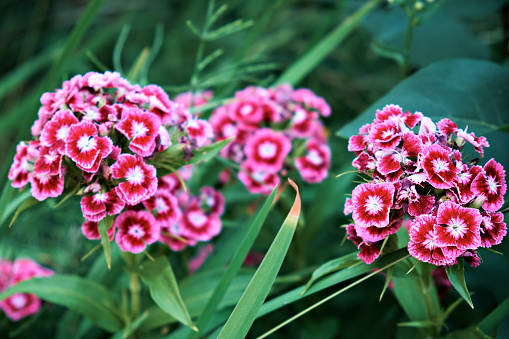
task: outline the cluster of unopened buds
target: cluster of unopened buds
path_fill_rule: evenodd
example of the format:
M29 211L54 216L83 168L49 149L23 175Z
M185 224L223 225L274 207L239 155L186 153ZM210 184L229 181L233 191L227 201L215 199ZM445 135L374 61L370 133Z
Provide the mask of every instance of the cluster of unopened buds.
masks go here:
M224 198L212 188L203 188L199 196L179 193L182 187L177 169L186 164L195 150L210 143L213 137L212 127L208 122L191 115L184 105L171 101L166 93L156 85L141 86L131 84L115 72L97 73L91 72L82 76L78 75L63 83L62 88L42 95L38 118L32 127L33 141L19 143L9 174L13 187L23 188L30 182L32 196L40 201L61 196L65 190L82 195L81 208L86 220L81 229L89 239L99 239L98 223L108 215L115 217L112 227L107 230L111 240L113 236L122 250L138 253L144 250L147 245L159 240L176 249L181 249L188 244L209 240L221 230L221 223L219 219L224 207ZM156 173L161 166L166 172Z
M13 262L4 259L0 259L0 292L4 291L10 287L22 281L28 280L37 277L46 277L51 276L55 273L52 270L42 267L31 259L26 258L24 259L18 259ZM1 308L10 320L17 321L25 317L35 314L40 310L42 302L36 295L27 293L17 293L0 301L0 310Z
M374 122L360 127L360 133L349 139L348 149L357 155L352 165L370 178L368 182L357 186L345 203L345 214L353 213L353 224L347 226L348 237L360 249L359 258L369 264L379 256L384 239L400 230L405 216L410 219L406 224L409 233L408 251L416 259L439 266L450 266L456 264L459 256L475 268L481 262L476 249L500 244L507 231L503 216L499 210L503 204L506 191L505 172L502 165L491 159L483 166L477 165L478 159L466 161L462 158L462 150L470 144L483 158L483 147L490 146L485 138L458 128L457 124L449 119L442 119L436 123L419 112L404 112L398 105L389 105L377 111Z
M296 167L303 179L310 183L319 183L327 177L330 164L330 149L327 143L326 132L320 118L330 116L330 107L323 98L317 96L308 89L293 89L290 85L286 84L275 88L249 87L236 93L233 99L226 104L215 109L209 120L213 128L216 140L233 139L221 152L222 156L240 164L239 179L251 193L269 194L276 185L280 183L280 175L285 175L289 169Z

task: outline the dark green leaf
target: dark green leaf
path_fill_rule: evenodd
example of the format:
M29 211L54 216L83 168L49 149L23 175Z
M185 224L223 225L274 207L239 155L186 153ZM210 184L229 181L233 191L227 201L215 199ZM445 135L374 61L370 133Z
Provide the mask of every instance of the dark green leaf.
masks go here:
M473 326L461 330L455 331L442 338L447 339L490 339L492 338L488 336L483 333L480 329Z
M462 258L458 258L458 264L446 269L447 275L453 287L457 290L460 295L470 306L473 310L474 306L469 293L465 282L464 269L464 261Z
M509 315L509 298L507 298L499 305L484 318L478 323L477 327L484 332L489 332L497 326L504 319Z
M100 235L101 241L102 246L104 251L105 257L107 263L108 269L111 269L111 255L110 240L108 234L108 230L112 227L113 223L113 217L108 215L107 215L99 222L98 226L98 230Z
M207 161L211 159L217 155L229 142L233 140L233 138L229 138L231 139L227 139L220 141L216 142L210 145L202 147L195 151L193 151L193 156L190 158L189 163L194 164L203 161Z
M32 197L29 197L18 207L9 225L10 228L14 222L17 218L21 212L40 202L38 200Z
M501 127L509 124L509 102L506 97L509 92L509 70L491 62L485 61L461 59L455 59L435 63L417 72L400 83L387 94L375 102L359 116L338 131L338 135L347 138L358 133L359 127L374 120L376 110L382 108L388 104L399 104L404 110L419 111L436 122L446 117L457 123L459 128L463 129L468 125L468 131L475 131L476 135L480 135L497 130Z

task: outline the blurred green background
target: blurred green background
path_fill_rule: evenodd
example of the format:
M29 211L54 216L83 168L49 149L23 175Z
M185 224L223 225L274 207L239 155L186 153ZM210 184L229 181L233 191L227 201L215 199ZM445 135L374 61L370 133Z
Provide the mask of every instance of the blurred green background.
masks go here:
M147 71L147 81L162 86L173 96L188 86L195 66L195 57L199 41L185 23L190 19L199 29L204 21L207 4L204 0L174 1L156 0L148 1L116 0L96 1L99 12L90 14L91 24L81 37L70 35L89 1L36 0L32 1L1 1L0 6L0 162L2 166L2 187L6 182L15 144L30 137L30 127L36 116L41 93L59 88L62 82L74 75L94 71L114 70L114 55L120 59L123 70L127 72L145 48L159 49ZM408 18L399 7L381 1L360 26L356 29L295 87L307 87L326 99L332 108L332 116L326 120L333 157L331 177L320 185L301 185L304 208L302 228L298 230L281 274L310 270L326 261L354 250L351 243L339 246L345 232L339 227L349 221L342 213L345 198L354 186L352 174L335 180L334 175L351 170L353 155L346 151L346 141L334 136L338 129L361 113L402 79L401 70L392 52L403 46ZM213 90L222 99L251 84L269 86L291 65L366 1L231 0L217 2L218 6L225 4L229 6L217 25L240 19L253 22L251 27L205 45L205 55L220 47L225 53L202 72L202 87ZM410 53L410 74L436 61L451 58L469 58L490 60L508 67L509 3L501 0L437 0L422 2L421 23L415 28ZM52 210L53 201L44 202L22 214L10 230L4 222L0 232L0 257L30 256L58 272L86 275L95 259L102 260L100 250L84 263L79 260L96 244L81 236L80 227L82 220L78 199L70 199L60 208ZM407 319L390 293L378 302L384 279L380 276L369 280L272 335L273 338L380 338L407 337L412 331L394 325ZM467 281L476 309L471 310L463 303L451 317L450 329L466 327L480 319L509 295L508 257L482 251L483 264L475 269L467 269ZM13 333L20 337L31 337L34 330L51 338L66 310L47 304L37 320L29 319L11 325L4 316L0 320L0 333ZM260 202L263 198L250 196L244 188L239 185L226 189L227 207L224 232L216 241L221 241L247 220L246 210L253 201ZM250 333L254 338L340 288L334 287L257 320ZM260 251L265 252L291 203L282 199L279 208L273 211L255 246ZM108 285L121 280L122 267L119 262L116 269L99 276ZM185 273L182 263L194 254L194 249L171 257L181 276ZM127 33L123 49L116 54L115 47L122 30ZM509 337L509 318L499 329L498 338ZM92 330L85 333L90 337L107 337L102 331ZM509 254L509 240L495 249ZM453 291L446 297L445 306L459 297ZM297 284L307 281L305 275Z

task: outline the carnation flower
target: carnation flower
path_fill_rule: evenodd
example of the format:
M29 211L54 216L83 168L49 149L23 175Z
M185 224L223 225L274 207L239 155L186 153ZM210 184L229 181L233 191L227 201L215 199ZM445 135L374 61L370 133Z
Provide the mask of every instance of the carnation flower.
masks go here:
M139 253L145 250L146 246L153 243L159 239L160 235L160 229L151 213L144 211L126 211L121 214L115 219L114 226L117 230L115 240L122 251L128 251L134 253Z
M347 227L347 235L361 251L358 257L369 263L377 257L378 244L399 229L405 217L410 219L408 251L416 259L439 266L450 266L456 264L458 256L474 267L481 263L476 251L481 247L490 247L500 243L507 232L502 213L497 211L503 206L506 191L505 172L502 165L491 159L482 167L477 164L478 158L465 163L461 153L465 141L471 142L482 157L484 148L489 146L486 138L461 130L451 119L442 119L436 124L428 117L419 112L413 114L396 105L388 105L377 111L373 123L362 126L358 134L349 138L348 149L356 154L352 165L371 179L353 189L351 200L347 198L344 209L345 214L353 213L354 224Z

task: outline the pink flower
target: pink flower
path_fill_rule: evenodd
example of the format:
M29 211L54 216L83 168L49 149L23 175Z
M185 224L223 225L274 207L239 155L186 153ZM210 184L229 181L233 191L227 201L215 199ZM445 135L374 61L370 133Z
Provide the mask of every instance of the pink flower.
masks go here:
M145 250L146 246L153 243L159 239L160 235L160 228L157 224L155 219L150 212L142 211L137 212L133 211L126 211L118 216L115 220L114 225L118 230L116 234L115 239L122 251L128 251L134 253L139 253Z
M347 239L351 240L357 247L360 251L357 256L361 260L366 264L370 264L377 259L380 254L380 250L377 245L373 242L365 241L357 235L355 225L349 224L346 229L348 235Z
M209 122L212 126L215 137L217 141L219 141L237 136L238 130L235 124L235 121L230 118L226 106L221 106L214 110L209 120Z
M358 156L358 153L364 151L369 142L367 136L365 135L354 135L349 138L348 145L348 151L353 152L355 152Z
M38 160L34 164L34 172L38 174L56 175L61 173L62 166L62 155L57 153L46 147L40 147L40 156Z
M290 151L292 147L290 140L282 134L274 131L268 128L262 128L255 132L255 133L247 142L244 148L244 151L247 157L247 161L258 171L265 171L271 173L276 173L282 168L283 162Z
M114 145L109 137L101 137L97 136L97 129L94 124L87 122L81 122L70 126L66 142L66 155L76 162L77 166L84 171L91 173L95 173L99 168L102 159L106 158L112 151Z
M142 202L147 210L151 211L155 211L156 223L162 228L169 228L180 219L182 213L178 205L177 198L168 191L158 189L154 195L148 199Z
M460 251L464 251L468 249L476 249L481 245L480 230L480 226L482 218L478 210L471 208L465 208L450 201L446 201L439 206L436 222L434 229L436 236L436 244L441 247L451 246L457 247Z
M35 172L31 172L28 177L31 184L31 193L33 197L40 201L42 201L49 197L55 198L61 195L63 191L64 187L64 177L63 173L55 175L41 174Z
M8 175L8 178L13 181L12 186L16 188L22 188L28 183L29 179L29 174L33 169L35 161L39 158L39 152L38 145L34 144L37 142L31 141L28 145L22 141L17 145L16 149L16 153Z
M205 120L193 118L187 121L184 125L187 132L191 140L196 140L197 147L201 147L206 145L210 143L210 139L214 137L213 129L209 122Z
M409 232L410 239L408 245L408 251L412 256L421 261L430 263L439 266L452 264L456 262L456 258L461 252L457 250L444 247L439 247L437 244L437 237L434 230L436 219L433 215L420 215L413 220Z
M291 120L291 127L290 131L293 136L299 138L307 138L311 137L319 126L318 119L318 114L315 112L307 110L301 107L297 107Z
M83 234L87 239L92 240L98 240L100 239L100 235L98 227L98 222L90 221L91 220L87 220L81 225L81 230ZM110 241L112 241L114 237L115 233L115 226L113 225L107 230L107 234L108 236Z
M193 273L200 268L208 256L213 250L213 245L211 244L207 244L206 246L200 249L197 255L190 259L189 264L189 269L190 273Z
M263 120L264 116L264 112L262 103L264 99L254 96L241 100L235 101L229 105L229 116L231 120L242 123L249 124L259 124Z
M416 192L415 186L411 186L409 195L408 199L409 203L408 208L408 213L412 216L418 216L424 214L428 214L432 212L434 205L435 201L435 197L431 195L421 195Z
M205 186L200 189L200 199L202 203L202 206L206 208L209 212L220 216L224 213L225 199L221 193L210 186Z
M147 110L154 113L159 117L162 124L168 124L172 125L176 123L178 119L178 116L175 109L175 105L169 98L167 94L163 89L156 85L148 85L137 91L133 91L126 94L127 100L142 106L148 104Z
M211 214L207 215L196 203L192 203L184 212L178 226L179 233L185 237L193 238L199 241L208 241L218 234L221 230L222 225L220 219L216 214Z
M457 133L457 137L465 140L472 144L477 152L483 157L483 147L488 147L490 146L485 137L482 136L476 137L474 133L467 133L465 128L465 131L458 129L456 135ZM459 139L455 140L458 142Z
M41 300L37 296L33 294L21 293L16 293L0 302L0 307L5 313L8 318L12 321L17 321L23 318L30 316L40 311L41 305Z
M481 207L487 211L496 211L503 205L504 201L503 197L506 193L507 187L505 180L505 171L502 165L491 158L484 166L484 171L478 174L473 181L471 185L471 188L474 193L479 196L485 198L485 200Z
M78 120L73 113L69 110L56 112L52 119L45 124L41 134L40 140L41 144L45 146L54 148L58 153L63 154L65 153L65 142L67 138L69 132L69 128L73 125L78 123Z
M119 194L128 205L135 205L142 201L147 199L154 194L157 188L157 184L156 171L155 167L151 165L147 165L139 155L123 154L119 155L117 160L111 167L112 173L112 177L116 179L126 179L126 182L121 182L118 186Z
M238 177L240 181L244 184L250 193L255 194L260 194L269 195L272 191L276 185L279 185L281 180L278 174L274 173L270 173L262 171L256 171L249 163L245 163L241 165L241 171L238 172Z
M176 103L183 105L184 109L189 109L192 102L194 107L198 107L207 104L211 100L213 96L213 92L209 90L201 92L193 93L190 91L178 94L173 100Z
M480 228L481 242L480 246L489 248L494 245L497 245L501 243L503 237L507 234L507 230L506 223L503 222L503 214L499 212L481 212L482 222Z
M171 250L176 251L180 251L184 250L187 246L194 246L197 244L197 240L192 238L188 238L181 235L173 234L173 232L170 233L174 236L163 234L165 233L164 230L160 237L159 241L164 244L168 246Z
M372 242L376 242L385 239L386 236L396 233L400 228L403 222L403 210L393 210L390 217L390 221L388 227L375 227L377 226L361 227L357 226L355 229L358 236L362 238L365 241Z
M134 107L124 108L122 115L122 120L116 125L116 129L124 135L130 140L129 149L143 157L149 156L154 152L155 146L155 139L158 135L161 124L159 118L154 114L145 112L141 109Z
M325 144L321 144L310 138L306 145L308 153L304 156L295 159L295 165L301 176L304 180L310 183L317 183L323 181L327 177L330 164L330 148Z
M372 226L381 227L385 227L389 225L389 214L393 199L395 188L392 183L382 183L378 184L362 184L357 186L352 193L352 200L354 208L353 217L356 225L360 227L368 227Z
M457 175L458 169L449 158L450 152L441 146L439 145L431 145L424 149L425 154L422 158L421 165L427 175L428 182L435 188L444 189L451 188L457 179Z
M114 188L108 192L104 193L98 193L94 195L90 196L84 196L81 200L81 207L83 215L87 220L97 222L103 219L106 215L106 213L110 215L115 215L121 212L125 206L125 202L119 197L118 192L118 188Z
M457 124L451 121L450 119L444 118L437 123L437 126L440 132L447 136L452 134L458 131Z
M294 91L291 95L291 99L299 103L303 103L310 108L315 109L323 116L326 117L330 116L331 112L330 106L326 102L323 98L319 97L309 89L301 88Z
M389 120L379 123L373 124L369 132L368 138L371 143L382 149L393 149L399 145L401 138L401 133L398 126L396 122Z

